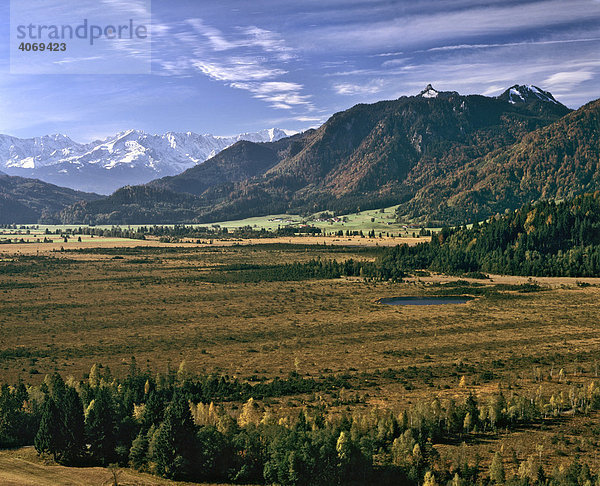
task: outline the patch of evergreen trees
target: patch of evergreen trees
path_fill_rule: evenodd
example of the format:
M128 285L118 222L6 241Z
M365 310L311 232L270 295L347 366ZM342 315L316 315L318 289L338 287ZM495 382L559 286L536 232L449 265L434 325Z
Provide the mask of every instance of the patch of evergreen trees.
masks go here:
M40 387L3 386L0 391L0 447L10 447L34 443L38 452L51 455L57 462L67 465L105 465L119 463L171 479L290 485L381 484L502 484L545 484L546 474L536 455L522 459L515 478L506 479L502 457L498 452L488 469L483 469L477 461L465 462L463 458L450 465L439 457L434 444L459 440L468 441L471 434L492 433L524 426L567 413L587 413L600 409L600 389L595 382L584 385L566 385L547 397L540 389L531 396L497 393L482 401L470 393L464 401L432 399L412 405L400 412L372 409L351 414L329 413L324 406L290 414L262 408L250 397L238 412L207 401L197 401L193 390L198 378L182 370L153 378L133 365L126 380L114 380L107 370L94 366L87 381L65 383L58 374L48 377ZM576 463L569 469L553 472L553 484L587 485L599 479L586 466Z
M417 269L426 269L453 274L461 274L473 272L483 272L514 275L583 277L600 275L600 193L596 192L559 203L545 202L527 205L516 211L470 227L460 227L453 230L446 228L432 237L432 241L411 247L404 245L387 250L376 262L376 271L385 279L402 272Z

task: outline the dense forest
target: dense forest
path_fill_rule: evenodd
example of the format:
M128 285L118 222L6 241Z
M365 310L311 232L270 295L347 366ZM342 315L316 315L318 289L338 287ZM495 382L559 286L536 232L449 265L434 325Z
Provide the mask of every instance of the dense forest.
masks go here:
M84 381L64 380L57 374L47 377L40 386L4 385L0 388L0 448L34 443L37 451L64 465L126 465L171 479L290 485L377 484L453 484L544 484L587 485L599 480L586 465L574 462L571 467L545 471L537 454L522 458L504 458L499 450L490 465L483 467L478 458L468 459L459 454L451 461L441 460L434 444L468 441L478 436L530 426L551 417L584 413L600 409L600 389L594 382L583 385L567 385L569 390L546 396L539 391L529 396L510 391L508 395L500 391L483 400L469 393L463 401L433 399L411 405L397 412L372 408L359 412L337 412L318 406L298 412L272 412L254 399L345 388L349 383L332 376L317 380L303 378L292 372L288 378L250 385L224 376L195 376L184 367L154 376L139 370L133 358L127 378L120 380L112 377L109 369L94 365ZM509 459L516 462L518 473L509 479L503 465ZM242 407L225 407L230 400L242 401ZM557 379L563 381L562 370Z
M404 219L459 224L476 219L484 219L508 209L515 209L530 201L570 198L584 193L598 190L600 179L600 101L596 100L567 115L553 124L525 135L518 143L473 159L452 174L440 174L421 186L411 200L401 204L397 211Z
M527 205L518 210L469 227L445 228L433 237L430 242L411 247L403 244L387 251L375 262L379 273L383 276L414 269L426 269L453 274L476 272L487 272L501 274L539 276L600 276L600 193L580 196L564 202L543 202Z

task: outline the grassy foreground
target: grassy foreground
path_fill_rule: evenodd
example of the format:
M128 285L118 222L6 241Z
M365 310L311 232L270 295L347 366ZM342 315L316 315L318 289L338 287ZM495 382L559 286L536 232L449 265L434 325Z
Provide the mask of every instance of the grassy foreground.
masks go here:
M65 486L114 485L115 475L120 486L166 486L178 484L182 486L201 483L193 483L177 482L164 479L127 468L119 468L111 469L99 467L92 467L80 468L60 466L49 460L39 457L32 446L18 449L0 451L0 483L4 486ZM204 482L202 486L216 486Z
M253 383L266 382L294 371L305 377L344 376L350 388L266 399L259 404L263 410L297 410L325 405L329 413L366 411L374 407L398 411L435 398L463 400L470 392L484 398L501 390L506 394L564 393L598 378L598 344L599 279L538 279L539 288L527 284L528 278L459 281L441 276L415 276L402 283L370 282L354 278L248 282L238 275L256 265L272 265L313 260L375 259L378 248L291 245L277 244L219 247L134 246L129 248L91 247L47 255L22 256L4 251L0 265L0 382L40 383L47 373L58 372L64 376L85 377L94 362L109 366L115 376L125 376L133 355L142 369L161 370L178 367L182 360L194 372L226 374ZM450 460L460 454L489 463L495 451L504 450L507 474L516 473L519 461L537 453L547 470L578 458L596 469L600 466L597 450L600 445L600 418L594 413L584 416L560 416L520 430L483 435L476 440L436 445L442 457ZM0 453L0 484L110 484L111 472L100 468L72 469L42 464L30 448ZM411 295L470 295L477 298L462 306L396 307L377 304L379 298ZM124 469L119 484L171 484L157 478ZM234 402L225 405L233 414L242 404ZM227 279L215 280L212 276L227 274Z

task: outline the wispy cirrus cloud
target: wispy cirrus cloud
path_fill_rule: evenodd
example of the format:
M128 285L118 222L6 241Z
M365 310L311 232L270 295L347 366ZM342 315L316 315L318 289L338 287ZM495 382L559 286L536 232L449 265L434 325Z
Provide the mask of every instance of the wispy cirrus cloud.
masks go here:
M291 109L298 106L304 106L310 109L314 108L309 96L300 94L303 86L298 83L279 81L268 81L266 82L256 83L240 82L231 84L232 87L249 91L253 94L254 97L269 102L272 107L282 109Z
M278 33L254 26L242 28L243 35L244 33L247 37L248 41L243 47L260 47L264 52L271 53L275 53L278 60L283 61L288 61L295 58L294 50L286 45L285 41Z
M385 86L385 81L382 79L373 79L364 84L348 83L338 83L333 85L333 89L337 94L349 96L374 94L382 91Z
M220 30L212 26L207 24L201 18L191 18L184 21L193 28L195 32L207 39L213 51L219 52L240 49L257 49L266 53L272 54L280 61L286 61L294 58L294 49L290 48L280 34L276 32L255 26L236 27L231 34L226 35Z
M404 54L403 53L402 51L398 51L394 52L387 52L375 54L374 53L373 57L390 57L400 55Z
M194 30L206 38L215 52L224 51L233 49L238 47L237 43L227 40L220 30L206 24L201 18L191 18L184 21L188 24L193 27Z
M486 88L481 94L484 96L492 96L500 94L503 91L507 88L507 86L501 85L491 85Z
M550 40L530 41L498 43L478 44L465 44L441 46L427 49L427 52L447 51L474 49L485 49L503 47L535 46L540 46L558 44L563 44L587 42L595 42L600 41L600 37L591 37L593 38L570 39Z
M340 50L349 51L370 51L380 48L383 55L395 52L388 48L393 45L399 52L408 49L434 44L442 44L460 39L497 36L551 28L571 23L592 22L595 14L590 7L590 0L570 0L567 9L563 0L544 0L536 2L507 2L483 5L479 2L471 2L470 8L458 9L447 11L443 9L423 9L385 19L377 19L367 22L356 19L353 24L318 26L304 42L307 48L318 49L322 46L338 45Z
M187 47L189 54L175 59L166 58L160 62L161 68L168 75L183 75L187 73L200 72L215 81L221 82L232 88L250 92L253 98L259 99L269 104L272 108L290 110L296 108L313 111L315 105L310 101L311 96L303 93L304 88L302 84L281 79L290 73L286 66L298 57L294 51L277 32L254 26L236 27L227 34L198 18L188 18L183 24L193 29L176 32L172 37Z
M234 82L241 82L249 80L258 80L275 78L286 73L283 69L268 67L254 58L248 57L239 57L235 56L222 61L205 61L200 59L192 61L191 64L203 73L215 80L219 81Z
M586 81L593 79L594 73L590 71L582 70L577 71L561 72L555 73L544 80L544 86L557 93L567 92L578 85Z
M386 61L382 63L382 67L394 67L406 65L411 59L412 58L397 58L395 59L391 59Z

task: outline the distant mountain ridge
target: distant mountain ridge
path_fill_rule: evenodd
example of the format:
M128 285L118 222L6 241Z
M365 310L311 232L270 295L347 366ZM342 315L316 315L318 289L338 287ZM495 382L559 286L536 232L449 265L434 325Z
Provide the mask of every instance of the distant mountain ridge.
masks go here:
M129 130L105 139L82 144L76 142L61 134L25 139L0 134L0 170L10 175L41 179L47 182L74 189L108 194L125 185L142 184L159 177L177 174L211 157L240 140L248 140L254 142L272 142L288 136L291 132L273 128L255 132L229 136L202 135L190 132L182 133L170 132L160 135L153 135L137 130Z
M269 143L238 142L212 158L177 175L155 180L146 185L122 188L107 199L80 203L61 212L63 222L129 223L174 222L206 222L285 212L313 212L326 209L345 212L410 202L422 188L460 172L469 163L518 143L528 134L558 121L571 111L547 92L529 85L515 85L497 97L474 95L463 96L453 91L440 93L430 85L418 95L368 105L360 104L334 115L319 128Z

